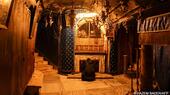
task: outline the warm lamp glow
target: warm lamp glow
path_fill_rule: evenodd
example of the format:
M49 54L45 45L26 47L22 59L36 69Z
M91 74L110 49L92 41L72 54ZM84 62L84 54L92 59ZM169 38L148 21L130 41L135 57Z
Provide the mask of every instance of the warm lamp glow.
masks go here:
M104 35L105 33L106 35L106 30L104 25L103 24L100 28Z
M80 13L76 15L76 18L80 18L89 17L94 17L98 15L97 13Z
M88 18L95 17L99 15L97 13L93 13L92 12L88 13L78 13L76 16L77 21L75 23L76 26L79 22L80 24L80 20L82 24L87 21L87 17ZM83 19L86 19L86 20L82 22ZM76 27L76 31L78 28L79 27Z
M12 0L2 0L5 5L8 5L11 1Z

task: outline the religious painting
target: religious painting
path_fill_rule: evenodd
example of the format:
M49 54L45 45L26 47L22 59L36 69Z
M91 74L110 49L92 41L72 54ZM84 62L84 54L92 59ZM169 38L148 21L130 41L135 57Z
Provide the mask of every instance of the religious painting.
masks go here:
M76 35L80 38L87 38L89 35L89 25L90 24L87 23L83 24L83 25L79 27L78 31L78 35Z
M8 22L9 20L10 12L11 14L13 0L0 0L0 28L7 29Z
M99 28L93 23L90 23L90 38L101 38L101 32Z
M78 33L78 37L81 38L87 38L88 36L88 31L87 31L83 29L81 30L79 30Z
M81 38L100 38L101 36L100 29L98 29L98 28L94 23L88 22L79 27L78 33L78 37Z

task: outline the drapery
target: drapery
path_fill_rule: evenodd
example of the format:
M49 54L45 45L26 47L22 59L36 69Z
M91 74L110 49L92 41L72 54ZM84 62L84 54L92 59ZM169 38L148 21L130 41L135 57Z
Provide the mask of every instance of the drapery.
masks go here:
M65 12L64 12L60 15L62 15L62 29L65 29L66 27L66 21Z
M155 32L168 31L166 30L170 31L170 12L168 13L167 13L155 16L149 17L143 20L141 19L142 20L138 20L138 33L147 32Z
M118 68L117 65L117 55L118 57L117 50L118 52L115 41L111 41L110 44L111 44L110 51L110 73L114 74L117 73Z
M155 78L159 85L160 90L165 91L170 91L170 46L168 45L169 46L156 45L154 49L155 53L154 56L155 54Z
M60 46L61 52L61 72L64 73L69 73L73 72L74 68L74 36L73 32L70 28L66 28L62 30L61 33L61 42L60 44L61 48Z
M53 23L50 24L48 21L47 23L48 15L42 15L39 21L38 26L37 32L36 45L36 49L38 50L45 55L45 57L49 59L52 62L57 65L58 63L58 43L57 39L58 41L59 31L59 27L58 20L60 16L60 14L55 14L57 15L53 15L52 18Z

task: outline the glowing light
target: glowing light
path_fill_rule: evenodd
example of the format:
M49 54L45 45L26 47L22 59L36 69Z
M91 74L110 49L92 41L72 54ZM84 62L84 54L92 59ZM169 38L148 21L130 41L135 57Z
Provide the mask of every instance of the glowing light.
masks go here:
M104 35L105 33L106 35L106 29L104 25L103 24L100 28Z
M99 15L96 13L90 12L88 13L80 13L76 15L77 22L76 20L75 24L76 26L75 30L79 29L78 28L77 24L78 26L78 22L80 26L80 20L82 24L83 23L87 21L88 19L87 18L95 17ZM84 19L86 20L82 22L83 19Z
M4 0L4 4L6 5L10 3L12 1L10 0Z
M89 17L94 17L98 15L97 13L80 13L76 15L76 18L80 18Z

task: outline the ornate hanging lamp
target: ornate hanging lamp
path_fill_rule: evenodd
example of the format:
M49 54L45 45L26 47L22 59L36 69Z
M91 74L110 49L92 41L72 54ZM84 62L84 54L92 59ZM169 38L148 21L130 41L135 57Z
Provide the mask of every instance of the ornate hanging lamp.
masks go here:
M70 11L69 18L70 16L70 24L72 30L74 28L75 20L76 15L73 9Z

